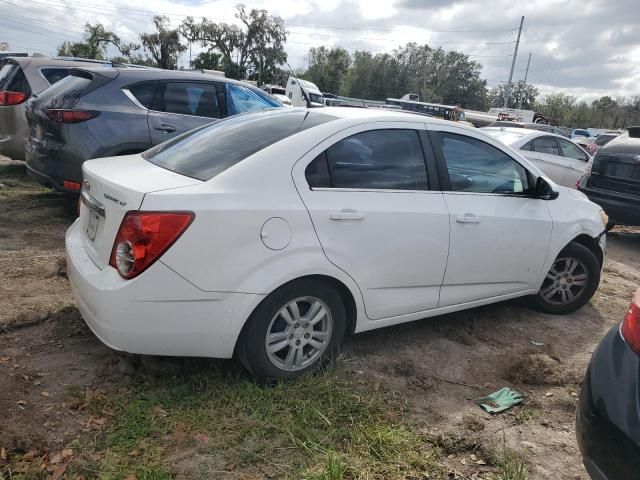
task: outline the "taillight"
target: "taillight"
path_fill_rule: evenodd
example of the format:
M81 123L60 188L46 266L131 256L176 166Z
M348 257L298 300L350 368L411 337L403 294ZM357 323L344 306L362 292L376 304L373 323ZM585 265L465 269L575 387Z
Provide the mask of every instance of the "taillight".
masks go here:
M10 106L19 104L23 102L27 99L27 94L23 92L5 91L0 91L0 105L5 106Z
M81 187L81 183L65 180L63 182L63 187L68 190L71 190L80 191Z
M61 123L77 123L89 120L99 115L99 112L87 110L54 109L46 109L45 112L48 117L52 120Z
M640 289L635 293L628 310L620 327L620 333L627 344L636 354L640 355Z
M177 240L190 224L195 216L193 212L149 212L131 211L125 215L115 239L110 259L110 265L117 269L123 278L130 279L140 274L160 257Z

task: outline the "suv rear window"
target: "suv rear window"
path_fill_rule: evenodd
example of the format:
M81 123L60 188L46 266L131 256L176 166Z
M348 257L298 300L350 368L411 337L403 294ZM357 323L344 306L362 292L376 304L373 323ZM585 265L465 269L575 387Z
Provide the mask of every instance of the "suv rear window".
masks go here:
M64 78L69 75L69 70L66 68L42 68L41 71L42 74L50 85L52 85L56 83Z
M145 159L159 166L183 175L205 181L209 180L220 173L255 153L285 138L307 129L330 121L337 118L326 114L306 111L283 111L279 108L278 111L268 111L231 117L199 128L186 133L153 148L142 154Z
M31 93L30 86L20 66L16 64L5 63L0 70L0 91L9 91L26 93L28 97Z

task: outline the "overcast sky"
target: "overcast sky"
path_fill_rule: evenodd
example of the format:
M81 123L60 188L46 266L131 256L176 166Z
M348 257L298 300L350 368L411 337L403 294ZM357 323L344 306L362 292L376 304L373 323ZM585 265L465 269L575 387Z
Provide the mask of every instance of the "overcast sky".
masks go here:
M562 91L590 101L603 95L640 95L640 0L564 0L490 0L390 0L382 1L346 0L296 1L258 0L244 2L248 8L263 8L284 18L288 33L287 50L292 67L305 67L307 50L314 45L342 46L350 51L364 49L374 52L390 51L410 41L467 53L483 65L483 76L491 87L507 81L520 17L526 16L513 81L523 78L529 51L532 55L528 81L536 85L542 94ZM136 0L0 0L0 41L8 41L12 50L55 54L56 47L65 40L80 41L84 23L100 22L126 40L136 41L140 32L152 30L151 20L152 14L166 14L176 27L186 15L205 16L220 21L234 22L234 6L239 0ZM188 64L188 52L180 58L183 65ZM193 54L201 50L194 44Z

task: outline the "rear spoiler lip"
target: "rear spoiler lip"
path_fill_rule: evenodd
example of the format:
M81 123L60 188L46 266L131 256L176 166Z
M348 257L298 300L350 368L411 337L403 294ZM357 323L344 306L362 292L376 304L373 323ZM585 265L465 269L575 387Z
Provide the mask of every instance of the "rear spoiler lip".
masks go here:
M71 67L69 70L69 75L74 76L85 78L90 80L94 80L96 76L101 76L107 79L111 80L116 79L119 75L119 71L113 68L91 69L84 68L80 67Z
M31 61L31 57L4 57L0 62L0 69L3 65L8 64L17 65L23 68L29 65Z

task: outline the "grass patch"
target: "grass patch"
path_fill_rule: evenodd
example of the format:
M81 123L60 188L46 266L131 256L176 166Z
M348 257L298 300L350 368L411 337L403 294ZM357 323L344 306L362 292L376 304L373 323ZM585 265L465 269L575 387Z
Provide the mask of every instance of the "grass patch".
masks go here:
M175 452L193 451L188 460L193 466L198 456L216 460L199 467L201 478L211 478L225 469L263 477L266 470L277 478L327 480L361 478L404 478L415 475L421 478L438 473L437 450L414 429L397 421L403 413L401 405L380 392L355 383L351 377L340 369L269 387L257 385L238 370L224 372L208 363L209 372L198 371L170 378L154 377L138 384L127 393L112 397L102 396L93 400L89 407L95 416L109 411L112 419L93 445L80 447L82 454L73 466L74 473L105 478L123 478L133 472L137 478L162 479L181 472L181 464ZM70 395L79 395L79 391L71 390Z
M528 465L522 456L519 454L510 450L505 449L498 457L495 467L495 471L490 478L492 480L530 480L532 475Z

